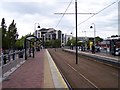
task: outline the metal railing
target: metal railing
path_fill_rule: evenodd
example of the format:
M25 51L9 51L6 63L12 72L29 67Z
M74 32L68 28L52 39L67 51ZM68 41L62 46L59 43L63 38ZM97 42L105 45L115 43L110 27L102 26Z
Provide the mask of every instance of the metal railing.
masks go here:
M7 54L3 54L3 52L0 56L0 78L1 76L3 80L6 76L7 75L9 74L7 73L11 73L15 71L13 70L15 70L20 66L26 61L25 58L25 49L20 51L11 52ZM27 57L32 57L33 56L32 52L31 51L30 53L28 48L26 52Z
M17 51L7 54L1 54L0 57L0 67L2 70L2 74L3 74L10 70L14 67L15 67L19 64L25 60L25 50L20 50L22 51Z
M20 50L22 51L17 51L7 54L1 54L0 59L0 67L14 60L16 60L20 58L24 58L24 51L26 50Z

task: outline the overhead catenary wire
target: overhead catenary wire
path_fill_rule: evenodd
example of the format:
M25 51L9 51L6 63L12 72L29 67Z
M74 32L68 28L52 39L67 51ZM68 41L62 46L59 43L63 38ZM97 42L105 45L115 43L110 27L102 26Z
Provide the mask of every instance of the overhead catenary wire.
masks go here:
M71 0L67 7L65 11L58 22L56 26L57 27L60 23L65 14L70 6L73 0Z
M78 14L97 14L95 13L76 13ZM64 14L70 15L75 14L75 13L66 13ZM60 14L58 15L63 14L65 13L63 13L53 13L56 14Z
M83 21L78 24L77 26L78 26L84 23L93 17L100 13L106 9L110 7L116 3L120 1L118 0L115 1L102 9L96 13L95 13ZM64 13L61 14L63 14L56 26L57 27L60 23L62 19L66 13L73 0L71 0L71 1L66 9ZM74 26L73 29L75 28Z
M90 19L96 15L100 13L106 9L110 7L119 1L120 0L116 0L116 1L110 4L101 10L89 17L83 21L78 24L77 26L81 25L82 24ZM74 28L75 28L75 27L74 26Z

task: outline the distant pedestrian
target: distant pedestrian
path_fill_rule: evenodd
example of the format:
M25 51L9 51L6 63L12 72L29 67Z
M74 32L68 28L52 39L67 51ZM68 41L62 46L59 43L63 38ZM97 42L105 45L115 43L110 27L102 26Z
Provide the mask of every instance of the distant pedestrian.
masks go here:
M82 44L81 49L82 52L84 50L84 46Z
M87 46L87 50L90 51L90 46Z
M95 54L95 47L96 46L92 45L92 53Z

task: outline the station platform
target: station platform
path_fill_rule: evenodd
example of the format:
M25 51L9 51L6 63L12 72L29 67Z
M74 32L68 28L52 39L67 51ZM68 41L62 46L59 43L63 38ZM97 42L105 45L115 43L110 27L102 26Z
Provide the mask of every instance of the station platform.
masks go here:
M35 58L33 58L31 57L26 60L25 61L20 67L15 70L13 71L15 72L13 72L7 76L6 77L2 82L2 90L17 89L21 90L22 89L26 90L27 89L31 89L32 87L32 90L37 89L46 88L50 88L54 89L61 88L66 90L66 89L68 90L68 86L67 85L55 64L48 51L46 50L48 49L44 49L40 51L35 53Z
M111 55L109 54L101 53L97 53L97 52L94 54L91 53L93 52L81 51L78 50L78 54L81 55L95 59L97 61L105 63L105 64L119 68L120 68L120 57L118 56ZM62 49L65 51L73 53L76 53L76 50L66 49Z
M78 53L84 54L88 55L87 54L100 57L104 57L116 60L118 61L120 58L119 56L117 56L111 55L107 53L103 53L97 52L94 54L91 53L93 52L83 51L78 50ZM64 49L64 50L72 52L76 52L76 50L66 49Z

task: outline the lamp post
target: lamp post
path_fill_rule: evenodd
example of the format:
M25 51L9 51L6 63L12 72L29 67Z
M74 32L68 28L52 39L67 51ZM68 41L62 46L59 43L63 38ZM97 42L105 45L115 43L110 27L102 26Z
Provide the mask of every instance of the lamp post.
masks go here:
M72 32L70 34L73 38L73 32Z
M87 43L86 31L82 31L82 33L85 33L84 42L84 51L85 49L86 51Z
M38 37L37 36L36 24L38 25L37 28L41 28L40 27L39 23L36 23L34 25L34 33L35 31L34 36Z
M82 31L84 34L85 32L85 42L87 37L86 36L86 31Z
M34 25L34 36L38 37L36 28L36 24L38 25L37 28L41 28L40 27L39 23L36 23ZM36 48L37 51L37 46ZM37 45L37 41L36 44Z
M43 39L42 44L43 42L43 48L45 48L45 34L43 34Z
M95 25L96 24L92 23L94 26L95 27L91 26L90 27L90 28L94 28L94 47L96 44L96 38L95 40L96 34L96 30Z

